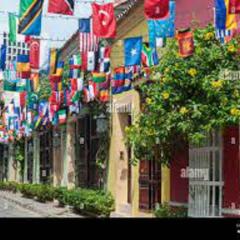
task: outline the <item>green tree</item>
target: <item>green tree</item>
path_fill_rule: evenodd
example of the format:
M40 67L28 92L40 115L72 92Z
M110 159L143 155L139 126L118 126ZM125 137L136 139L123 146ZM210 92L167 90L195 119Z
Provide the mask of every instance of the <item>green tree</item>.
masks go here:
M154 80L152 84L141 84L140 89L144 97L143 112L139 115L135 124L126 129L127 137L127 143L134 147L136 158L152 158L157 152L162 156L161 160L168 163L172 149L182 145L183 141L198 143L204 138L204 133L209 132L216 128L221 128L229 124L233 124L238 123L240 116L240 81L227 80L222 78L221 73L224 69L231 70L239 70L239 62L240 58L238 50L238 38L233 39L225 45L221 45L219 41L215 39L214 29L211 25L204 29L195 29L194 34L195 52L193 56L186 58L180 57L178 53L178 42L174 39L168 40L167 46L162 53L160 64L152 69L151 79Z

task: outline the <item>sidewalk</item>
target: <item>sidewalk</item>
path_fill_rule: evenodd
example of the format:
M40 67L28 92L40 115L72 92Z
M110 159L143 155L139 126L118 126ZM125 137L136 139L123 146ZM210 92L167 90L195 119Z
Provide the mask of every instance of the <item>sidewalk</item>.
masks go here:
M45 218L83 218L83 216L76 214L70 209L66 207L64 208L60 207L59 208L57 203L53 202L45 203L41 203L36 201L32 199L24 198L22 197L21 193L17 193L15 194L11 192L4 191L0 191L0 198L4 199L12 203L13 203L38 214Z

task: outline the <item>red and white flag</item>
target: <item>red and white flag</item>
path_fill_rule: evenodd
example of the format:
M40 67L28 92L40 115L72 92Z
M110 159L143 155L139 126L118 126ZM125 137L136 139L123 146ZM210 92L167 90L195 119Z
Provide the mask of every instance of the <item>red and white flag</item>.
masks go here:
M67 15L73 15L74 13L74 5L75 1L73 0L49 0L48 11L50 13L60 14Z
M145 17L148 19L161 19L167 17L169 13L169 0L145 0L144 5L144 9Z
M79 24L79 38L80 48L80 52L85 53L92 51L97 52L100 39L100 38L93 33L92 20L90 19L80 19Z
M97 36L104 38L115 38L116 34L116 19L114 13L114 8L112 3L111 3L100 5L96 3L93 3L92 5L93 17L93 33Z
M39 69L40 59L40 40L38 39L31 38L29 46L30 50L29 56L30 64L31 69Z

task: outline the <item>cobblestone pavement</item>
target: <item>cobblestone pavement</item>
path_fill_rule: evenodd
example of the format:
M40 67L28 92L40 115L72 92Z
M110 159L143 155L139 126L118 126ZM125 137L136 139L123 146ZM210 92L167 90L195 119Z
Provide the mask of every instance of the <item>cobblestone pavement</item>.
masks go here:
M27 218L35 217L48 218L82 218L82 216L74 213L71 209L67 208L61 208L57 206L59 204L55 203L42 203L35 201L31 199L23 198L20 193L15 194L10 192L0 191L0 218L24 217Z
M38 214L27 209L25 209L19 206L4 199L3 200L0 196L0 218L24 218L22 217L29 218L33 218L40 217L42 216Z

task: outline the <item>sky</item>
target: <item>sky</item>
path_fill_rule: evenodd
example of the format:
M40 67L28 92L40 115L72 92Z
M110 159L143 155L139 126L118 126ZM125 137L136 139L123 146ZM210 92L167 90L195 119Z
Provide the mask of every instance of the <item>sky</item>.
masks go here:
M42 17L42 29L41 36L42 38L61 39L68 39L77 31L78 27L78 18L86 18L91 16L91 1L95 0L76 0L75 11L74 17L68 17L60 15L52 14L48 14L47 11L48 4L48 0L44 0L44 6L43 15L52 16L54 17ZM12 12L18 13L20 0L0 0L0 34L4 32L8 32L8 15L1 13L1 11ZM41 59L40 63L42 64L46 61L48 49L51 47L60 47L65 43L58 41L45 41L45 40L41 42ZM112 0L104 0L105 3L114 1ZM103 1L99 1L102 3Z

